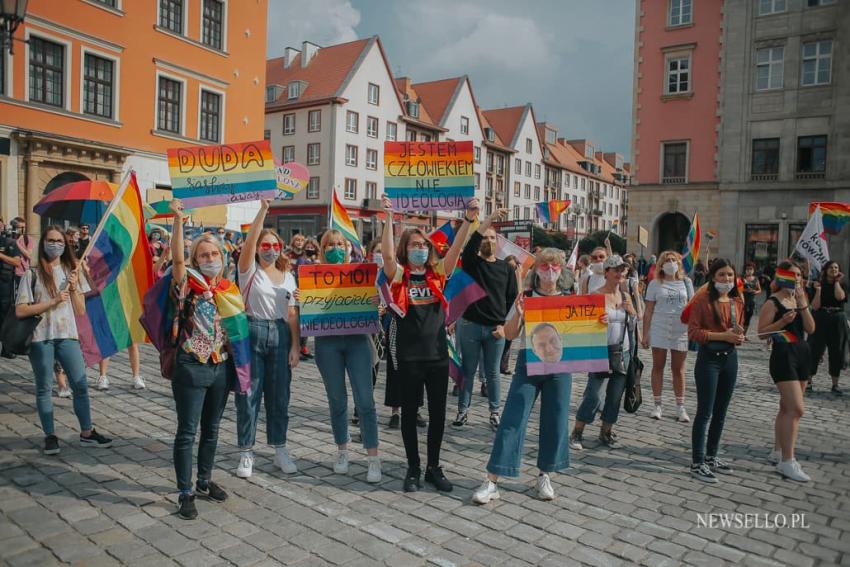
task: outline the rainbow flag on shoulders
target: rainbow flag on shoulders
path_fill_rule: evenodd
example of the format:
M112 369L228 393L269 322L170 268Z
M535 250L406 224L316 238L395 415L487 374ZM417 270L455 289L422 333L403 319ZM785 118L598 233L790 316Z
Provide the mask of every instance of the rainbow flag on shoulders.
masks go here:
M685 249L682 253L682 262L686 273L691 273L694 266L698 261L700 252L702 235L698 213L695 212L686 241Z
M824 232L834 235L839 233L846 223L850 222L850 203L832 202L813 202L809 204L808 214L811 217L819 205L821 210Z
M86 366L91 366L112 355L145 340L145 332L138 320L142 313L143 297L154 282L152 260L146 238L143 206L135 175L132 171L130 176L111 203L95 232L85 255L89 269L88 276L92 289L85 299L86 313L76 317L77 329Z
M335 191L332 188L332 198L330 216L330 228L334 230L339 230L343 235L347 239L351 242L353 248L362 254L363 248L356 230L345 208L338 198Z

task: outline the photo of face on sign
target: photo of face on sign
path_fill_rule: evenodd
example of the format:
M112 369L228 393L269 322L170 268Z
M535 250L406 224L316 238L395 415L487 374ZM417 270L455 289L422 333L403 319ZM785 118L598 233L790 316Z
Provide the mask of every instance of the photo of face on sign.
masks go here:
M541 323L534 327L529 338L533 352L542 362L549 363L556 363L562 360L563 346L560 334L554 326L548 323Z

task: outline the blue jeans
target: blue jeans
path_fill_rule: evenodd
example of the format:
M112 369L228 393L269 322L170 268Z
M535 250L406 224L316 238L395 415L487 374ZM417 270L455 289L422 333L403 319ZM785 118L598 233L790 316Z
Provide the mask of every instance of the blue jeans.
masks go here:
M173 457L178 488L182 493L192 490L192 449L199 422L201 431L198 449L198 472L197 477L199 481L210 481L217 445L220 421L226 405L230 388L236 379L235 367L230 360L216 364L210 363L202 364L192 355L178 350L171 384L177 415L177 428L173 448Z
M236 393L235 398L237 425L237 445L242 450L249 450L254 446L261 401L265 398L267 440L270 446L285 446L289 418L288 409L290 396L291 372L288 362L291 339L289 326L285 320L265 320L249 319L249 330L252 356L251 361L251 392L247 394Z
M369 342L372 338L368 335L316 336L315 343L315 360L323 380L328 398L331 422L335 443L340 446L350 441L348 427L348 398L345 377L347 371L351 385L355 405L360 421L361 440L365 449L377 448L378 444L377 416L373 396L371 352Z
M499 368L505 342L505 338L496 338L492 334L496 327L481 325L461 318L457 324L458 347L460 351L464 379L463 387L458 396L458 412L468 411L474 386L476 370L479 366L479 359L483 350L483 370L487 385L490 412L498 412L500 407L500 391Z
M520 351L499 427L496 434L487 469L492 474L515 477L519 476L524 442L531 410L538 396L541 400L540 411L539 443L537 466L541 472L555 472L569 467L568 423L572 381L572 376L568 373L528 376L524 351Z
M37 409L45 436L54 434L52 391L54 376L54 360L58 361L64 370L73 393L73 405L81 430L88 430L92 428L90 405L84 363L79 341L75 339L55 339L43 341L31 342L29 357L35 377Z
M716 457L728 407L733 393L737 377L737 352L734 348L727 354L716 354L709 351L702 345L698 352L694 373L697 395L697 413L693 420L692 435L692 462L698 464L703 463L706 456Z
M581 403L576 414L576 420L588 424L594 421L596 411L600 404L600 393L604 380L608 379L602 411L602 419L604 423L613 425L617 422L622 398L625 388L626 374L607 372L596 373L592 371L588 376L588 380ZM623 352L624 366L628 367L631 356L629 351Z

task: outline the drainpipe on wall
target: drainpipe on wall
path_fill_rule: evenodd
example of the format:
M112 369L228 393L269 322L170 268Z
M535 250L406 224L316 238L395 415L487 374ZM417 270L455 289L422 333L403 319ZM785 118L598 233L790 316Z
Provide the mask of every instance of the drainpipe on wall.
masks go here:
M336 111L337 103L331 102L330 112L331 116L330 131L330 136L329 173L330 183L329 190L333 192L335 185L335 169L336 131L337 120L336 115ZM330 214L330 204L332 201L329 195L327 202L329 207L328 214L325 215L325 222L328 222ZM325 227L330 229L330 224Z

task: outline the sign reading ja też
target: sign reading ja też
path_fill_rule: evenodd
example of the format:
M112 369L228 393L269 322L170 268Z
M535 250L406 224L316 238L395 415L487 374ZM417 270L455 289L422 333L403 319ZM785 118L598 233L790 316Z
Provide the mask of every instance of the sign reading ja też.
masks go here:
M334 265L330 264L301 265L298 274L300 301L300 328L302 336L315 336L361 334L373 334L379 332L378 307L378 290L375 284L377 273L377 265L372 263Z
M525 312L525 350L528 375L537 375L568 372L605 372L609 370L607 339L607 325L598 320L605 312L605 299L603 294L576 296L529 297L524 300Z
M233 144L176 148L167 150L173 197L181 200L187 209L223 204L228 204L276 198L278 192L272 153L267 139L262 141Z
M385 192L392 202L395 209L401 211L463 210L474 196L473 161L473 141L454 142L385 142L384 153Z

